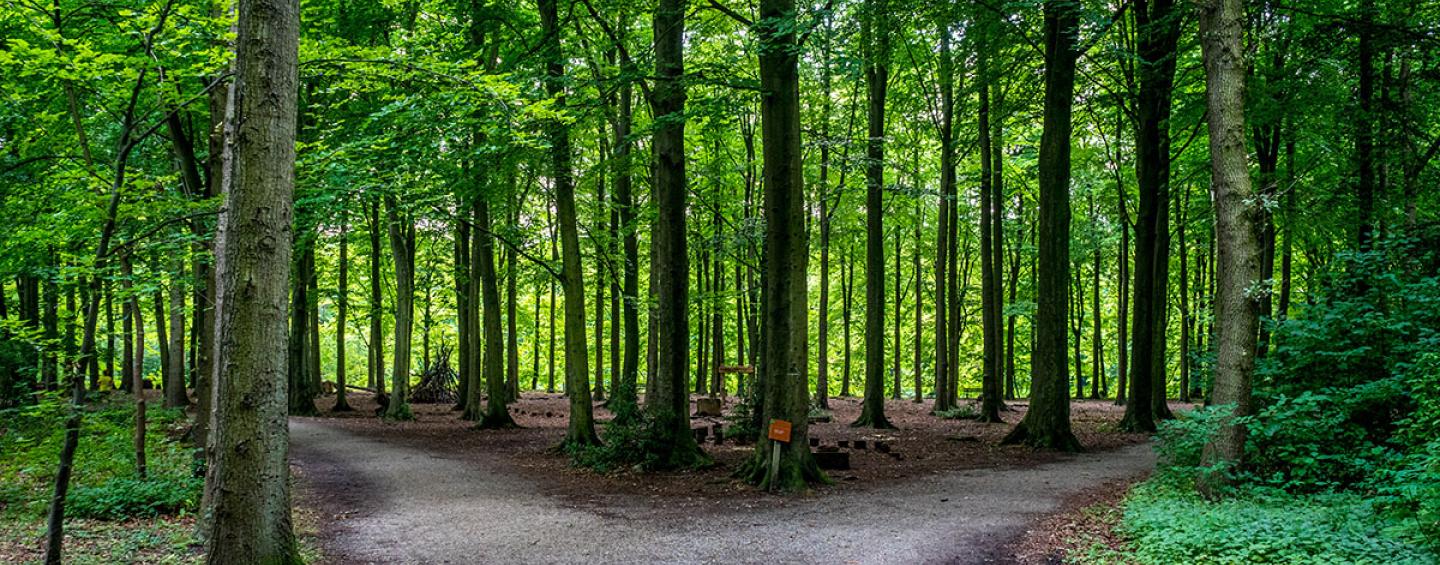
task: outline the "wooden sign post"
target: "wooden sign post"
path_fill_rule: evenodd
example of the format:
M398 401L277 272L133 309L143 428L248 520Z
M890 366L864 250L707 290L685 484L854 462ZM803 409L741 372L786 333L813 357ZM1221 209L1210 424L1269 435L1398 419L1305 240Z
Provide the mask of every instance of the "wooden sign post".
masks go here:
M769 485L771 490L777 490L781 444L788 444L791 440L792 423L788 421L782 420L771 420L768 432L768 438L772 443L772 448Z

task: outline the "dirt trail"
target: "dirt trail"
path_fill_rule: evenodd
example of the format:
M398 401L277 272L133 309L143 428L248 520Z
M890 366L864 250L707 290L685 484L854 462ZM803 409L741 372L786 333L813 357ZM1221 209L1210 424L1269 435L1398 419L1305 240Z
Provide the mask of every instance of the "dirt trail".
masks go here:
M1006 547L1039 515L1057 510L1065 497L1110 480L1132 476L1154 467L1152 448L1143 444L1099 454L1086 454L1031 468L965 470L918 478L873 489L750 504L718 505L700 510L677 511L621 501L583 508L543 494L535 483L504 464L466 459L365 436L316 421L291 421L292 459L309 491L327 510L345 509L325 530L326 555L338 563L1001 563L1012 561Z

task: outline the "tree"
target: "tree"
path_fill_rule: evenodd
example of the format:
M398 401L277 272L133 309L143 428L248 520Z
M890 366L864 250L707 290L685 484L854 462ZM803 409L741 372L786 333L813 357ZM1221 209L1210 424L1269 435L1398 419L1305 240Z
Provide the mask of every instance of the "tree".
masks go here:
M565 302L564 321L565 387L570 407L570 419L564 444L568 446L580 447L599 443L594 427L587 365L588 355L585 337L585 302L574 190L569 126L557 118L547 125L546 135L550 143L551 174L556 204L562 253L561 283ZM538 0L542 25L543 48L546 64L546 90L560 112L565 108L564 78L565 70L556 0Z
M348 221L345 211L342 207L339 230L339 245L338 276L335 301L337 313L335 327L335 337L336 349L335 358L336 400L331 412L345 412L353 410L347 399L346 350L346 329L349 301Z
M651 268L654 274L657 334L655 378L647 386L646 411L650 433L656 444L653 455L667 468L690 466L705 459L690 431L687 378L689 338L689 259L687 247L687 181L685 163L685 99L683 47L686 0L661 0L654 14L656 79L651 99L652 112L657 121L653 137L654 200L658 204L652 239L654 258Z
M1139 0L1134 8L1137 30L1136 51L1139 69L1139 88L1136 98L1136 174L1140 199L1136 222L1132 358L1129 367L1129 396L1121 426L1126 430L1154 432L1155 418L1169 416L1165 403L1164 351L1169 259L1169 228L1168 213L1171 160L1170 126L1171 102L1181 17L1174 9L1173 0Z
M414 216L407 210L402 210L396 198L387 195L385 207L387 212L387 228L394 261L396 284L395 317L395 342L389 402L385 409L384 417L394 420L408 420L413 418L408 402L411 362L411 346L413 334L415 261L416 255L416 229Z
M868 134L866 153L866 265L865 388L861 414L852 427L894 428L884 414L885 388L884 314L885 310L884 205L884 175L885 103L889 74L890 41L888 25L889 11L887 0L866 0L862 17L862 44L869 46L865 63Z
M1237 419L1250 415L1250 381L1254 368L1260 305L1251 292L1260 277L1259 208L1252 193L1245 137L1244 100L1247 61L1243 38L1245 19L1242 3L1237 0L1198 0L1209 118L1209 140L1216 237L1216 318L1213 399L1217 405L1230 407L1229 414L1203 448L1202 466L1220 469L1202 474L1199 485L1202 492L1214 496L1232 475L1227 472L1242 462L1245 446L1246 425Z
M761 97L765 234L761 305L763 324L759 374L762 391L761 421L782 420L792 423L791 442L780 446L777 476L770 477L771 440L761 437L754 456L740 473L752 483L769 490L798 490L810 483L828 481L811 456L807 438L808 411L806 271L808 256L804 226L803 179L801 157L798 57L794 0L761 0L756 28L761 44L758 55L761 90L767 94Z
M476 212L478 245L474 246L471 252L478 255L479 273L478 281L481 287L483 316L484 359L482 368L488 398L479 427L493 429L515 427L515 423L508 412L506 388L504 335L502 331L498 279L494 256L494 241L489 202L482 198L476 205Z
M206 478L208 529L205 536L208 563L301 563L290 519L290 485L288 477L288 434L285 428L285 296L291 256L299 28L299 3L293 0L241 0L238 4L235 70L226 111L225 173L221 186L227 203L221 215L217 248L217 350L214 411L211 428L214 457Z
M1003 441L1066 451L1079 451L1081 447L1071 430L1066 355L1066 318L1068 307L1070 212L1069 200L1071 124L1078 24L1078 3L1071 0L1047 0L1044 5L1045 19L1045 103L1039 163L1039 213L1038 228L1039 254L1036 291L1035 346L1032 356L1032 380L1029 412Z
M992 90L997 92L991 71L988 38L992 36L990 19L982 14L988 14L989 8L977 7L980 14L976 23L978 39L976 46L979 99L977 126L978 149L980 161L979 199L980 205L980 240L982 291L982 400L978 420L987 423L1002 422L999 414L1001 403L999 383L1002 351L1001 304L1002 299L1000 283L1001 251L999 200L995 184L998 150L993 148L995 128L991 124L991 110Z

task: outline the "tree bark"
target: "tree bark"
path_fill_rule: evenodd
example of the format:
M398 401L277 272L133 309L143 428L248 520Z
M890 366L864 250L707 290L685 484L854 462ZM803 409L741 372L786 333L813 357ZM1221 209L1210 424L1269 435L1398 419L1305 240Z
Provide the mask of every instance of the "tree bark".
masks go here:
M370 289L369 310L370 330L368 367L370 386L380 395L386 395L384 351L382 283L382 257L381 252L382 226L380 216L380 204L377 198L368 205L368 226L370 245Z
M1047 0L1044 5L1045 19L1045 102L1039 162L1039 218L1037 222L1039 244L1035 318L1036 344L1032 356L1032 382L1029 409L1022 420L1003 441L1066 451L1077 451L1082 448L1071 431L1069 398L1067 393L1065 317L1068 309L1069 247L1070 208L1069 204L1071 120L1073 102L1079 5L1071 0Z
M1121 428L1131 431L1154 432L1156 416L1165 415L1156 410L1156 397L1164 398L1164 354L1166 298L1168 283L1168 228L1170 157L1169 123L1177 46L1181 18L1175 14L1173 0L1140 0L1135 9L1140 86L1137 96L1136 167L1140 201L1137 215L1135 248L1132 357L1129 366L1129 393Z
M1202 466L1221 469L1202 474L1199 484L1201 492L1212 496L1231 479L1228 471L1241 463L1244 452L1245 425L1235 419L1250 415L1250 379L1254 368L1259 311L1257 302L1246 292L1260 277L1258 229L1258 211L1251 189L1245 143L1244 106L1246 63L1243 39L1245 16L1240 0L1199 0L1201 43L1206 72L1212 187L1216 226L1216 361L1212 394L1215 404L1230 406L1232 411L1203 449Z
M342 205L340 212L338 276L336 291L336 304L337 312L335 336L336 351L335 355L336 401L331 412L345 412L354 410L348 403L347 392L346 338L349 301L348 290L349 286L348 225L347 209Z
M684 141L685 123L683 119L686 92L684 84L683 41L686 2L682 0L661 0L654 14L656 69L657 78L651 100L652 114L658 118L653 137L653 182L657 212L652 234L654 251L652 267L656 298L657 352L654 382L647 385L646 403L647 421L655 446L652 456L663 469L690 466L706 460L689 429L689 399L686 379L689 355L689 257L687 249L687 184Z
M551 168L562 250L562 281L565 304L565 339L566 393L569 399L570 417L564 445L578 447L600 443L594 429L590 391L588 387L587 350L585 335L585 302L572 171L569 125L557 120L548 125L546 134L550 142ZM565 109L564 77L565 71L556 0L538 0L544 38L543 48L546 62L546 91L555 101L555 108L563 113Z
M487 429L510 428L516 425L508 412L505 367L505 357L508 353L503 345L505 337L502 332L498 278L494 258L494 236L489 203L482 195L476 206L476 213L478 244L472 249L472 253L478 255L479 270L478 279L481 289L484 347L483 371L487 397L485 409L478 426ZM471 387L479 384L478 379Z
M287 449L285 369L285 293L291 257L299 23L299 4L293 0L240 0L238 7L235 74L226 111L225 173L222 182L226 203L221 214L217 248L218 318L214 416L211 427L214 461L207 474L209 530L205 538L207 563L300 563L291 523Z
M884 159L885 109L889 72L889 37L887 0L867 0L862 10L862 44L868 46L864 70L867 87L867 109L868 137L866 149L866 253L865 276L866 291L865 352L865 387L861 414L851 427L894 428L885 415L885 326L884 322L886 295L883 216L884 212Z
M939 82L941 119L938 127L941 148L939 213L937 221L937 246L935 264L935 308L936 312L935 337L936 363L933 412L950 411L949 376L951 372L951 358L949 316L951 299L948 292L951 275L954 242L951 238L951 210L955 205L955 153L953 137L954 90L953 66L954 62L951 47L952 22L943 15L939 26Z
M185 312L184 289L179 280L172 280L168 288L169 308L169 345L170 353L169 366L172 377L165 389L165 407L185 407L190 404L185 381ZM177 279L184 271L184 261L178 259L174 262Z
M768 490L800 490L809 483L828 481L811 456L808 444L807 307L806 299L808 247L806 242L801 141L796 9L794 0L761 0L755 29L760 40L759 61L762 133L765 236L762 284L763 352L760 358L760 381L763 391L761 422L780 419L792 423L791 443L778 445L778 471L772 476L770 469L772 442L763 436L743 473L752 483Z
M392 196L386 196L387 227L394 263L396 283L396 299L394 321L395 341L389 400L383 417L393 420L409 420L413 418L408 402L413 330L414 300L414 275L416 244L415 220L409 211L400 210L397 200Z

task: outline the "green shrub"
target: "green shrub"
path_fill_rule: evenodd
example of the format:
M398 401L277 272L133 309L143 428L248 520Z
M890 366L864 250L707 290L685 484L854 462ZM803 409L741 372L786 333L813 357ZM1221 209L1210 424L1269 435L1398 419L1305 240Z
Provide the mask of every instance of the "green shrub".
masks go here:
M1178 413L1176 418L1159 422L1155 447L1158 455L1156 479L1184 487L1192 486L1199 473L1204 446L1219 427L1220 423L1232 413L1232 406L1202 407Z
M1384 522L1377 517L1371 505L1355 494L1292 495L1274 491L1248 491L1217 502L1205 501L1190 491L1153 483L1139 486L1129 499L1119 531L1129 539L1130 558L1141 563L1235 564L1268 563L1319 564L1366 563L1435 564L1435 555L1416 545L1386 533Z
M1431 353L1423 356L1406 374L1404 381L1415 408L1409 417L1399 422L1400 429L1396 439L1408 449L1408 454L1392 467L1377 474L1372 485L1393 524L1392 530L1399 535L1414 539L1440 551L1440 354Z
M186 424L182 410L153 408L148 411L147 467L151 478L143 481L136 478L133 443L134 407L127 399L118 395L86 407L68 501L70 515L110 519L172 513L194 509L203 482L193 474L193 449L170 438ZM28 515L30 520L44 518L64 437L64 425L69 409L68 404L52 394L31 405L0 411L0 490L0 510Z
M979 414L974 405L966 404L962 404L948 410L935 412L935 416L943 419L962 420L972 420L978 418Z
M152 516L174 514L186 511L193 511L197 504L202 482L197 478L167 474L146 479L130 478L113 478L97 486L81 486L72 491L67 498L67 514L79 518L90 518L116 520L139 516Z

